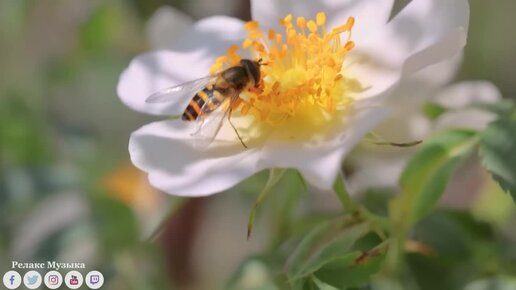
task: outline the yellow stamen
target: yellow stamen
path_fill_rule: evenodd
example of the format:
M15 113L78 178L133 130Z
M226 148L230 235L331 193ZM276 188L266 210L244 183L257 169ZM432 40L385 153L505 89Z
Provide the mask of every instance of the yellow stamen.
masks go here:
M298 17L296 21L297 26L302 29L304 29L306 26L306 19L303 17Z
M343 116L353 104L351 93L361 86L357 81L348 78L343 70L343 64L347 53L353 49L355 44L351 39L351 31L355 22L354 17L349 17L346 23L332 29L327 33L325 29L327 15L323 12L318 12L314 20L297 17L294 26L292 22L293 17L291 13L279 21L285 30L282 34L270 28L265 35L260 29L260 25L256 20L244 24L249 37L242 42L242 47L250 52L255 60L261 59L266 65L261 65L261 78L259 87L246 89L242 96L244 100L236 110L242 115L251 115L255 117L255 121L265 125L274 127L283 126L287 135L294 131L305 131L310 135ZM225 57L218 58L212 67L212 71L218 71L236 64L242 59L237 55L238 47L232 46ZM347 34L341 41L341 34Z
M326 16L324 12L319 12L318 14L317 12L316 18L316 22L318 26L324 26L326 22Z
M316 22L313 21L313 20L309 20L311 21L308 21L307 25L309 30L313 33L317 31L317 26Z

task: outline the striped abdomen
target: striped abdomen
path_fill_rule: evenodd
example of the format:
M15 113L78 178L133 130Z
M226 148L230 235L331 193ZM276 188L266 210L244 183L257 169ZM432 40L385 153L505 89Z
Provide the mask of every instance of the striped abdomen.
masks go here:
M198 92L190 101L182 116L182 120L187 121L192 121L197 120L201 115L209 113L216 109L223 102L225 97L218 91L215 89L211 89L205 88Z

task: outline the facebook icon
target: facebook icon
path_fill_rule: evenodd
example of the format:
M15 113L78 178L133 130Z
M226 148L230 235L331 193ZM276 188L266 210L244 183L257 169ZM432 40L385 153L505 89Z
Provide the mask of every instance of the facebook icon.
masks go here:
M18 272L14 271L11 270L11 271L6 272L3 277L3 282L4 286L8 289L17 289L21 284L22 280L20 275Z

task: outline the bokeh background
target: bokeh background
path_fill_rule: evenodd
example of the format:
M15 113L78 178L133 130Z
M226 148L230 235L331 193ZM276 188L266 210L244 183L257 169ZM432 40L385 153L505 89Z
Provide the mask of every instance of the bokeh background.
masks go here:
M151 49L146 31L148 21L159 7L170 5L197 19L212 15L227 15L250 19L249 2L242 0L72 0L0 0L0 270L7 271L12 260L28 262L54 260L86 263L88 269L97 269L103 272L106 279L105 289L252 289L275 289L263 283L263 288L252 288L259 281L268 281L271 270L283 258L271 254L283 225L275 218L285 210L273 204L283 197L273 197L260 213L252 240L246 241L247 216L257 192L267 176L259 174L227 193L200 199L186 200L172 197L149 187L143 174L131 165L127 150L128 137L133 130L155 119L130 110L121 103L115 94L118 76L134 56ZM425 220L417 230L431 245L445 253L446 258L410 258L419 289L500 289L490 287L514 282L516 270L516 235L514 208L496 186L486 181L485 191L474 198L467 195L452 207L446 206ZM464 62L456 80L485 79L495 83L507 99L516 97L516 40L514 36L516 0L471 0L471 24ZM302 211L332 210L333 196L315 197L309 194L300 206ZM383 211L388 192L375 191L359 196L375 210ZM467 187L470 180L466 178L454 186ZM408 1L397 1L398 8Z

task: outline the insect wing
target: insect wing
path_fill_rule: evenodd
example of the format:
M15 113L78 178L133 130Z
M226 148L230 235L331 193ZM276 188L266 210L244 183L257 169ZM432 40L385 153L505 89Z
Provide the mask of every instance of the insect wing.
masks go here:
M198 148L205 148L212 144L216 138L218 133L222 127L224 122L229 117L229 109L238 96L238 93L234 92L236 93L232 96L228 96L220 106L214 111L204 116L200 121L197 131L191 135L195 137L194 146ZM219 140L222 142L226 142L231 145L234 141L226 140Z
M210 76L203 77L198 79L187 82L174 86L166 88L156 92L149 96L146 100L147 103L155 103L168 102L174 100L185 98L190 98L194 95L200 90L207 86L210 82L216 78L216 76Z

